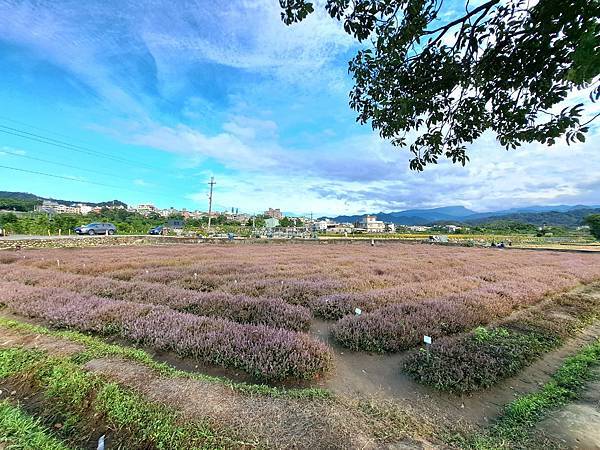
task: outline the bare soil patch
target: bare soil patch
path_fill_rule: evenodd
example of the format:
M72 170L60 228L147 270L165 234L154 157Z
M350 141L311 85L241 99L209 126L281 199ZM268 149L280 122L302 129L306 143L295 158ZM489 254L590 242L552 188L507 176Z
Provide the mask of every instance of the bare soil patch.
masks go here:
M84 368L142 393L147 399L177 408L185 417L191 419L208 418L213 426L239 430L249 445L259 444L272 448L383 448L396 443L379 441L376 436L386 425L362 414L347 399L303 400L240 395L225 386L198 380L162 378L145 366L129 361L111 358L94 360L87 363ZM415 442L404 440L404 448L422 448Z
M600 379L600 370L596 369L595 374L597 379L587 385L580 399L552 413L537 426L536 430L545 437L549 438L563 448L587 450L600 449Z
M85 347L76 343L61 339L58 339L51 336L2 328L0 328L0 348L22 347L32 349L39 349L47 352L52 355L61 356L68 356L83 351Z

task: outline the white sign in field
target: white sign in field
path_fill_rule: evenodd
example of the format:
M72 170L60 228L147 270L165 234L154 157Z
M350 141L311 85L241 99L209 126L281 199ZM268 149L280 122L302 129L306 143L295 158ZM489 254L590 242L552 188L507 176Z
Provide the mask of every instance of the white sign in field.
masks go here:
M431 336L424 335L423 340L425 344L430 344L432 343L432 339Z

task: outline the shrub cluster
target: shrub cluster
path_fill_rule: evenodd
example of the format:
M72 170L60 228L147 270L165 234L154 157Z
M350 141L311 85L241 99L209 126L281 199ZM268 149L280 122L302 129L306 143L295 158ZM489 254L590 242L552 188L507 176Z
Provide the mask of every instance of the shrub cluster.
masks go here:
M543 353L557 345L558 339L552 335L533 333L523 334L503 328L487 329L481 326L472 333L457 339L443 339L433 343L427 350L423 348L411 354L404 363L403 369L419 382L433 386L438 389L464 393L492 386L500 380L516 373Z
M222 292L198 292L175 287L138 281L122 281L104 277L91 277L33 268L12 267L4 272L4 279L42 287L58 287L86 294L126 301L163 305L181 311L203 316L220 317L242 323L284 328L296 331L308 330L312 316L309 310L301 306L291 305L278 298L257 298L241 295L235 295Z
M467 302L436 300L431 300L418 303L407 303L381 308L370 313L353 316L347 316L338 321L332 328L332 333L335 339L343 345L354 350L362 350L380 352L397 352L413 347L423 340L423 335L429 335L435 338L442 336L459 332L470 328L487 320L485 309L474 307Z
M315 341L306 334L258 325L244 325L216 318L202 317L172 310L166 307L136 303L82 295L58 288L38 288L14 282L0 282L0 301L16 312L27 316L41 318L56 326L112 334L161 350L175 352L182 356L191 357L221 366L241 369L258 378L266 380L275 380L291 377L309 379L323 375L331 367L332 357L326 345Z
M490 330L480 327L473 332L466 335L444 338L435 342L428 351L421 349L411 354L405 363L404 370L421 382L432 385L440 389L462 392L467 392L491 386L500 380L516 373L542 354L556 347L584 324L597 315L600 308L600 298L592 293L594 288L566 293L554 297L551 301L499 321L499 327Z

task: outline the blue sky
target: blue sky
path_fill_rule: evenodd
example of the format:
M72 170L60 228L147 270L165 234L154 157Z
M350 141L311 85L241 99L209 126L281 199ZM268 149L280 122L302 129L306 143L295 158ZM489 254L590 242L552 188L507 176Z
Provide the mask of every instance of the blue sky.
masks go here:
M207 209L207 182L212 174L216 177L215 204L220 209L235 207L251 213L274 207L299 213L331 214L394 210L460 204L480 211L533 204L600 204L600 159L598 127L594 128L585 143L569 147L562 143L551 148L533 144L508 153L489 134L471 146L472 161L465 169L445 162L418 174L408 169L409 153L392 147L368 127L358 125L348 105L348 92L352 84L346 64L358 47L321 8L305 22L289 28L281 23L277 0L201 1L14 1L0 0L0 131L0 165L53 174L70 180L0 168L0 190L24 191L59 198L94 201L117 198L131 204L151 202L163 207ZM38 140L11 135L17 129ZM65 144L50 146L48 138ZM90 150L113 156L89 155ZM598 104L587 111L599 112ZM573 94L585 99L585 92Z

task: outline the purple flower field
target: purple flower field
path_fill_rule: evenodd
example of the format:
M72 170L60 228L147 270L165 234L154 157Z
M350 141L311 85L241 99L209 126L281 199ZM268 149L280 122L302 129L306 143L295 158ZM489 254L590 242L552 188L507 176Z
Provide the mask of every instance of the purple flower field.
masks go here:
M202 317L175 311L167 307L113 300L94 296L85 296L60 288L44 288L28 286L22 283L1 281L2 302L15 312L23 315L42 319L55 326L115 335L161 350L172 351L182 356L192 357L220 366L243 369L248 373L262 380L276 380L290 377L310 379L325 373L331 365L331 354L325 345L311 339L308 335L259 325L243 325L221 319Z
M437 338L462 333L510 316L514 312L537 304L548 295L600 279L600 254L587 254L468 248L389 243L373 247L359 244L329 244L217 245L65 249L53 249L4 254L1 266L5 286L24 296L19 299L2 291L0 301L18 313L43 319L54 325L104 333L114 333L128 339L223 366L238 368L265 379L321 377L331 365L331 355L326 346L307 333L314 317L330 321L332 334L338 343L355 351L398 352L418 346L424 334Z

